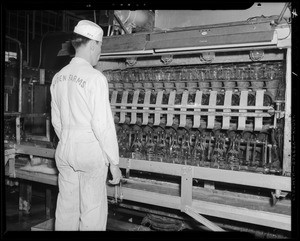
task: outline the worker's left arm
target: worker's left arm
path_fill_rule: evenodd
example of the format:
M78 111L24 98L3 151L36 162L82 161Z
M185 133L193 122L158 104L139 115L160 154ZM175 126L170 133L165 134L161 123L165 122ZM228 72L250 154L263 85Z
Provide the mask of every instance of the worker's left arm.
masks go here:
M109 162L113 165L119 165L119 152L115 126L113 118L109 101L109 97L108 84L106 78L101 74L98 75L95 75L95 80L94 80L89 93L91 102L90 103L90 110L92 114L92 119L91 123L94 133L107 157Z

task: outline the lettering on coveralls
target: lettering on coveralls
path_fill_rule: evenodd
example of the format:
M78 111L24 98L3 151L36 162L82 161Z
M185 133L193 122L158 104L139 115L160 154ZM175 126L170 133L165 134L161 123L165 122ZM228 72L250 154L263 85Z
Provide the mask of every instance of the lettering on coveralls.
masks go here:
M53 87L54 86L60 82L69 81L67 82L72 82L79 85L80 87L84 88L86 83L86 81L80 78L75 75L70 74L69 76L63 75L58 75L54 81Z

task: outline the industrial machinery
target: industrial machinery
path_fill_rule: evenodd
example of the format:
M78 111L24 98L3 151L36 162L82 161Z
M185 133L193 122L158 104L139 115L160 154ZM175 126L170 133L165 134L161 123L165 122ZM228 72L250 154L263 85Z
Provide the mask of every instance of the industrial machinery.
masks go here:
M123 170L124 178L119 186L108 186L108 196L113 207L147 213L142 223L156 230L181 230L189 226L187 220L193 220L205 230L221 231L230 230L240 230L244 231L259 230L263 227L268 230L291 231L291 199L292 191L291 178L292 172L291 149L291 25L277 16L251 19L247 21L173 29L166 31L147 32L104 37L101 57L97 68L103 72L109 82L109 96L117 130L120 154L120 166ZM54 147L32 146L17 141L12 155L30 155L50 159L54 157ZM52 174L38 174L10 166L11 176L57 185L57 176Z

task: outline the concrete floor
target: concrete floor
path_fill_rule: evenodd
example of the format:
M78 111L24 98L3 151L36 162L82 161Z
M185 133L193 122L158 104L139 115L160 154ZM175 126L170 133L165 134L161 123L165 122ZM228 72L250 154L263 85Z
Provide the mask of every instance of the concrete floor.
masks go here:
M47 220L46 216L45 199L45 195L43 190L40 185L33 185L32 192L32 203L31 210L29 214L27 214L23 211L19 211L19 190L18 186L12 186L5 185L5 200L6 200L4 208L5 211L6 221L4 228L7 231L30 231L32 227ZM53 209L51 215L53 218Z
M5 185L5 206L2 208L5 212L6 221L3 226L3 231L31 231L31 228L48 220L46 216L45 197L45 186L46 185L32 182L32 203L30 213L26 215L25 211L19 211L19 186L12 186ZM126 231L130 230L135 231L149 231L150 229L140 225L142 218L138 217L136 221L133 222L136 224L130 224L127 222L121 222L128 220L132 216L123 215L109 214L108 219L108 227L107 231ZM258 237L271 238L288 238L289 234L284 233L284 236L280 233L270 233L266 234L258 235ZM50 186L47 185L48 189L50 187L52 192L52 207L56 206L57 187ZM50 215L51 218L54 218L54 213L55 209L52 208ZM176 238L173 240L177 240ZM132 218L135 219L136 217Z
M13 186L5 185L5 205L3 208L5 211L5 220L4 231L31 231L32 227L40 226L42 225L38 225L50 219L46 217L45 195L45 191L46 185L38 183L32 182L32 196L30 213L28 214L24 211L19 211L19 186ZM137 225L124 222L124 220L130 219L129 217L113 213L109 213L108 218L108 224L107 231L118 231L133 230L138 228L142 231L150 230L145 227L137 226ZM52 207L50 215L50 218L54 218L55 214L55 210L57 194L57 187L47 185L47 187L51 189L52 197ZM138 217L138 222L139 224L143 218Z

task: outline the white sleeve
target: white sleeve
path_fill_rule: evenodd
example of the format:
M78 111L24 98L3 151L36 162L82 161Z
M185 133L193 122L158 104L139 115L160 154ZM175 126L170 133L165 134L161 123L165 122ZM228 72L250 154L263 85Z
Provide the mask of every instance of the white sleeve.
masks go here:
M54 128L56 134L59 139L60 139L61 133L61 123L60 112L56 103L55 97L54 96L53 85L50 86L51 100L51 121ZM52 83L55 79L56 77L56 74L53 78Z
M116 133L114 121L111 110L111 107L109 101L109 94L107 81L105 77L101 75L96 75L94 81L93 87L90 91L91 106L92 120L91 125L96 137L98 140L103 150L106 154L108 158L109 162L115 165L119 164L119 151Z

